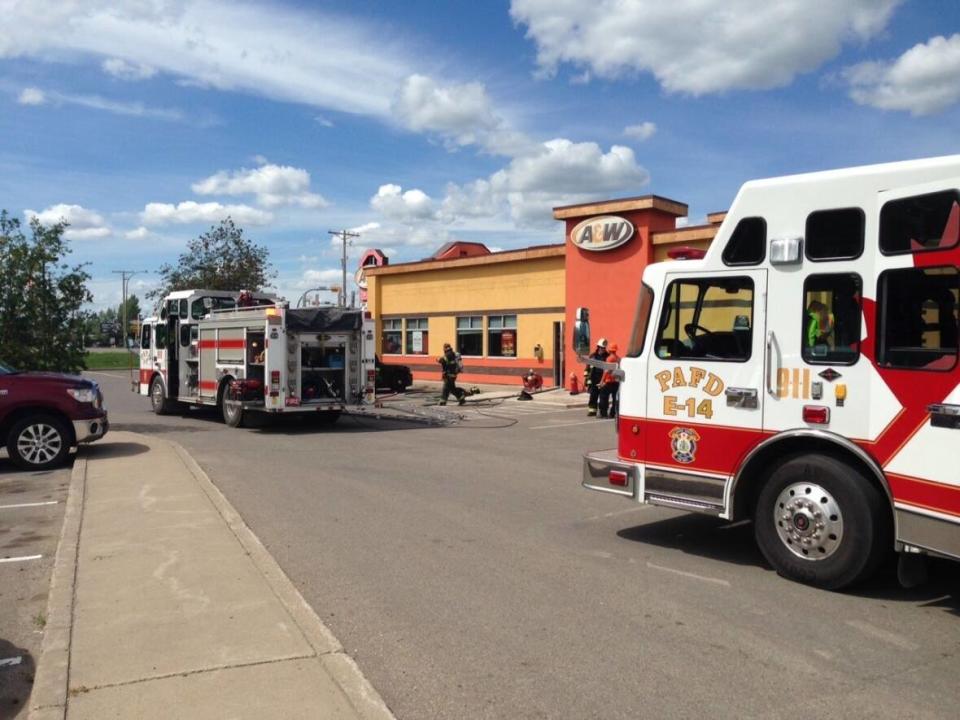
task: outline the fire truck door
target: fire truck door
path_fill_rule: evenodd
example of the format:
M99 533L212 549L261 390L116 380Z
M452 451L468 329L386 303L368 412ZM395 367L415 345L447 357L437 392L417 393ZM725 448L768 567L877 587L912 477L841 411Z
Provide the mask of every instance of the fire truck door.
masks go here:
M698 275L671 273L665 279L647 378L647 418L642 429L645 439L645 493L673 499L705 510L722 509L726 483L741 458L762 434L765 393L766 306L767 270L749 269Z

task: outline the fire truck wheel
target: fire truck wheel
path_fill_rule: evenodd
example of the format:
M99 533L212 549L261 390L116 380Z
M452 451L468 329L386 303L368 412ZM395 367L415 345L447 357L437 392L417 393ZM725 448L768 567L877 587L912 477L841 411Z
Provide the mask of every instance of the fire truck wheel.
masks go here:
M150 394L151 406L154 413L158 415L165 415L171 413L174 407L174 403L167 398L164 384L161 378L158 376L153 379L150 388Z
M759 496L754 517L755 536L762 553L779 574L794 580L826 589L837 590L864 579L875 570L889 546L885 501L880 491L856 468L833 457L822 455L800 455L787 459L773 469Z
M70 450L71 440L62 422L56 418L46 415L37 415L22 419L14 424L8 437L7 446L10 458L18 467L28 470L43 470L63 464Z
M227 426L235 428L244 426L244 412L242 406L239 402L230 400L224 398L222 402L222 410L224 421Z

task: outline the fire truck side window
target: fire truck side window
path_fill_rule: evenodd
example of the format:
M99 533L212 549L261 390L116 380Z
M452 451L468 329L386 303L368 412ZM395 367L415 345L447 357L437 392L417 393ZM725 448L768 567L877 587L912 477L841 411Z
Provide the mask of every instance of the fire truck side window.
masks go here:
M826 275L812 275L805 280L804 289L802 355L805 362L812 364L855 364L859 358L861 334L862 279L852 272Z
M948 371L956 367L958 350L958 306L960 302L960 274L956 266L928 268L909 268L885 271L879 278L878 307L879 338L877 359L880 366L943 371Z
M960 244L960 191L948 190L890 201L884 204L880 213L880 225L879 242L881 251L885 254L896 254L953 248Z
M725 265L732 266L757 265L765 259L767 228L765 219L761 217L749 217L740 220L723 250L722 259Z
M155 329L155 349L159 350L167 348L167 325L158 324Z
M862 254L864 247L865 214L860 208L844 208L813 212L807 218L804 244L807 258L813 261L825 261L857 258Z
M750 358L752 346L752 320L754 287L752 279L745 277L693 279L672 282L668 287L660 320L656 344L657 356L663 359L701 359L742 362Z
M143 324L141 331L141 342L140 344L141 348L146 350L150 349L151 332L151 325L147 324Z

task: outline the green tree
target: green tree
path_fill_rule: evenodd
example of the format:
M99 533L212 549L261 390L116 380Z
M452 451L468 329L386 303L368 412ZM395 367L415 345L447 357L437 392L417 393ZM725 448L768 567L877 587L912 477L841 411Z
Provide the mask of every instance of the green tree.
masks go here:
M60 223L47 227L34 220L30 222L31 237L24 236L19 219L10 217L5 210L0 212L0 358L10 365L24 369L78 372L84 367L83 331L86 314L80 309L93 298L86 285L90 277L82 265L69 266L65 260L71 249L62 235L68 224Z
M269 250L244 236L243 229L236 226L231 218L227 217L217 226L212 226L209 231L190 241L186 251L180 255L176 265L164 264L158 271L161 278L159 288L148 295L153 298L162 297L171 291L198 288L237 291L241 289L259 291L273 278L274 274L269 263Z
M135 295L129 295L126 301L126 315L128 322L134 321L141 315L141 309L138 297ZM124 315L123 311L124 307L124 303L122 302L118 304L116 312L116 317L121 319Z

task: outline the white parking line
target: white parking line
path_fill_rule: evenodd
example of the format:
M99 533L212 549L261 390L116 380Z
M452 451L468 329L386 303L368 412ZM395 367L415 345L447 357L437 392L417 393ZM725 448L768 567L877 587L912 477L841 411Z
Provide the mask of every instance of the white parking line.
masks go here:
M598 424L606 422L610 422L610 420L601 418L602 419L595 419L581 422L569 423L563 423L548 425L530 427L529 430L540 430L556 428L577 426L591 424Z
M8 558L0 558L0 563L8 563L26 561L41 559L44 556L37 554L39 555L25 556L16 557Z
M0 659L0 667L21 665L22 660L22 656L17 656L13 657Z
M4 505L0 505L0 510L7 509L11 509L33 507L45 506L58 504L60 501L44 501L46 502L27 503Z
M655 569L672 573L686 577L702 581L725 586L730 588L730 582L726 580L704 576L672 568L656 565L647 561L646 565L648 568Z

